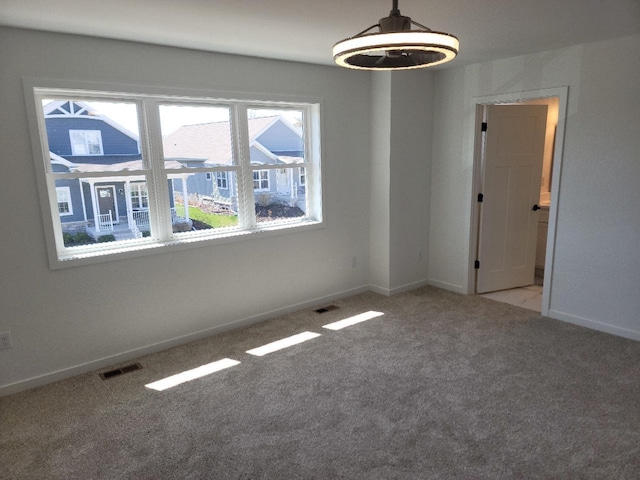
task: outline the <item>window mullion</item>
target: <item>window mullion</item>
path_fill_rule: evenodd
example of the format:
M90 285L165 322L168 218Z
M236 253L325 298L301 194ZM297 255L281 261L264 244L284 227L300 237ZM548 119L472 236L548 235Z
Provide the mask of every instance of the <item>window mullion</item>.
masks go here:
M161 126L159 112L156 102L149 100L142 100L141 128L144 138L141 138L142 149L150 170L150 174L147 178L147 182L151 230L154 236L160 240L169 240L173 234L169 204L168 177L164 169L164 159L163 155Z
M239 168L237 177L238 189L238 204L240 225L245 229L255 229L256 223L253 184L253 175L250 163L250 155L249 138L246 106L242 104L235 104L231 110L233 125L233 141L235 153L235 158Z
M319 105L314 106L306 106L304 114L304 149L305 187L307 203L307 215L311 218L318 220L322 220L322 202L321 198L322 186L321 174L318 167L321 156L320 147L320 118ZM311 140L316 138L316 142Z
M55 178L54 174L47 174L45 178L47 186L47 193L49 200L51 219L59 218L57 208L57 198ZM55 249L58 256L64 255L64 246L62 228L60 221L52 221L50 225L52 227ZM48 220L45 216L45 221Z

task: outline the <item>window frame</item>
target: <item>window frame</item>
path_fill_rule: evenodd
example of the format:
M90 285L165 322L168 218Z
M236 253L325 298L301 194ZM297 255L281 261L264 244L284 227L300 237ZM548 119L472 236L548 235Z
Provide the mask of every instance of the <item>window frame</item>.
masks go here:
M104 156L104 151L101 130L87 129L70 129L69 132L70 141L72 156ZM87 133L97 133L98 143L99 149L100 149L99 153L91 153L90 148L89 149L90 144L87 138ZM77 142L74 142L74 135L79 133L83 134L84 146L86 150L86 153L78 153L76 149L77 149Z
M133 209L142 210L149 210L149 193L147 183L142 181L130 182L129 191L131 205ZM139 204L139 206L134 206L134 198ZM141 190L144 185L144 191ZM144 205L146 199L146 208Z
M56 196L58 208L58 215L63 216L73 216L73 205L71 197L71 191L69 186L58 186L60 187L55 187L56 191ZM68 210L64 213L60 212L59 207L61 202L58 197L58 193L65 192L66 199L64 203L68 204Z
M228 172L226 171L216 171L215 173L215 177L216 185L218 189L228 190L229 189L228 184L229 181L228 176ZM221 184L222 182L224 185L223 187Z
M271 188L270 169L254 168L252 172L253 188L254 192L263 192L270 191ZM266 182L266 187L263 187L263 182ZM263 179L262 174L267 174ZM258 178L254 178L256 174L258 174ZM256 188L256 182L258 182L258 188Z
M323 140L321 135L322 99L316 97L273 94L269 95L171 87L137 86L99 82L34 78L23 78L23 88L34 156L50 268L55 269L97 263L170 251L214 245L324 227L322 163L321 153ZM245 195L238 208L239 225L235 227L205 230L185 238L178 237L171 232L171 211L160 206L169 206L167 179L174 172L162 166L156 178L149 178L148 164L142 171L131 172L132 176L145 177L149 189L150 219L153 236L134 240L78 247L64 247L61 222L59 218L55 179L78 178L72 174L53 174L43 111L42 99L48 99L136 103L138 107L138 121L141 127L139 138L143 162L157 166L158 158L162 158L162 143L159 112L161 103L230 106L232 137L235 164L231 167L207 167L206 171L226 170L236 172L238 195ZM251 108L303 111L305 161L298 165L313 173L313 183L307 191L306 216L263 223L256 222L252 170L249 155L248 118L247 110ZM200 168L189 168L182 172L199 173Z
M299 168L299 185L302 186L306 186L306 171L304 166Z

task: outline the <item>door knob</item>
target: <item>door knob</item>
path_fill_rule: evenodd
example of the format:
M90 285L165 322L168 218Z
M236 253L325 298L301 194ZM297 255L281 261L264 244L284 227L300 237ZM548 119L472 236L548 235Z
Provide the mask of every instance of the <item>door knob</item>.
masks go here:
M533 211L536 211L540 209L540 207L536 204L534 204L532 208Z

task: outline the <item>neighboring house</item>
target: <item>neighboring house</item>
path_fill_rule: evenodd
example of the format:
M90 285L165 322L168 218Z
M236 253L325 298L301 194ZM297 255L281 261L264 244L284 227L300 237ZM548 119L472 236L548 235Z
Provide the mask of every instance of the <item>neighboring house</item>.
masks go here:
M74 172L84 172L95 175L82 179L56 179L56 191L59 211L63 232L85 231L95 238L108 233L117 233L116 238L130 238L142 236L140 231L149 230L147 185L143 176L119 176L118 172L140 170L142 166L139 140L138 136L105 116L95 113L89 104L77 101L55 100L43 106L52 170L57 173Z
M73 233L83 230L96 239L105 234L112 234L118 239L140 237L149 227L149 195L144 176L119 175L119 172L129 172L142 169L142 158L138 136L107 117L95 112L89 104L79 101L55 100L43 106L52 170L58 173L75 172L88 173L86 178L56 179L57 204L63 231ZM182 126L164 138L163 147L166 167L174 172L169 175L170 203L175 224L187 223L191 229L188 209L179 217L175 212L175 205L183 203L183 199L197 195L200 200L209 200L235 212L237 208L237 184L235 171L219 168L233 166L233 159L229 121ZM280 115L250 119L248 123L251 165L282 165L289 168L257 168L252 172L256 202L263 203L285 202L305 207L305 167L291 168L291 165L304 162L304 148L301 131ZM209 172L189 172L189 169L219 167Z
M249 153L253 170L253 183L256 201L264 203L277 202L300 203L304 202L306 183L304 167L292 168L284 168L293 164L304 162L304 145L300 129L292 125L282 115L248 119ZM190 168L199 167L218 167L231 166L233 158L229 121L182 126L163 139L164 156L167 161L176 161ZM238 187L235 172L229 170L220 169L209 173L190 174L185 186L189 193L209 197L215 201L230 204L234 210ZM283 168L255 168L259 165L282 165ZM184 188L178 181L174 180L174 189L179 192Z

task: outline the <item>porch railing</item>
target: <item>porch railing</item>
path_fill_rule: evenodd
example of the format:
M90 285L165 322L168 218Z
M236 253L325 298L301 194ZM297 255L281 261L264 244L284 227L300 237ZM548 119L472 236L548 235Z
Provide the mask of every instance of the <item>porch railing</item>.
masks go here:
M98 216L97 231L113 231L113 220L112 215L110 210L107 214L99 214Z
M149 214L148 210L132 211L128 221L129 228L135 238L142 238L143 236L140 230L148 230L150 225ZM171 208L170 210L172 222L184 221L184 217L178 215L175 208Z
M136 226L141 227L148 227L150 223L149 218L149 211L132 211L132 219ZM172 221L184 220L183 216L178 215L175 208L170 209Z
M138 227L135 222L131 222L129 225L129 227L134 237L134 238L138 239L143 237L143 235L139 228Z
M149 211L147 210L142 210L140 211L133 211L132 214L133 222L136 226L141 227L149 226Z

